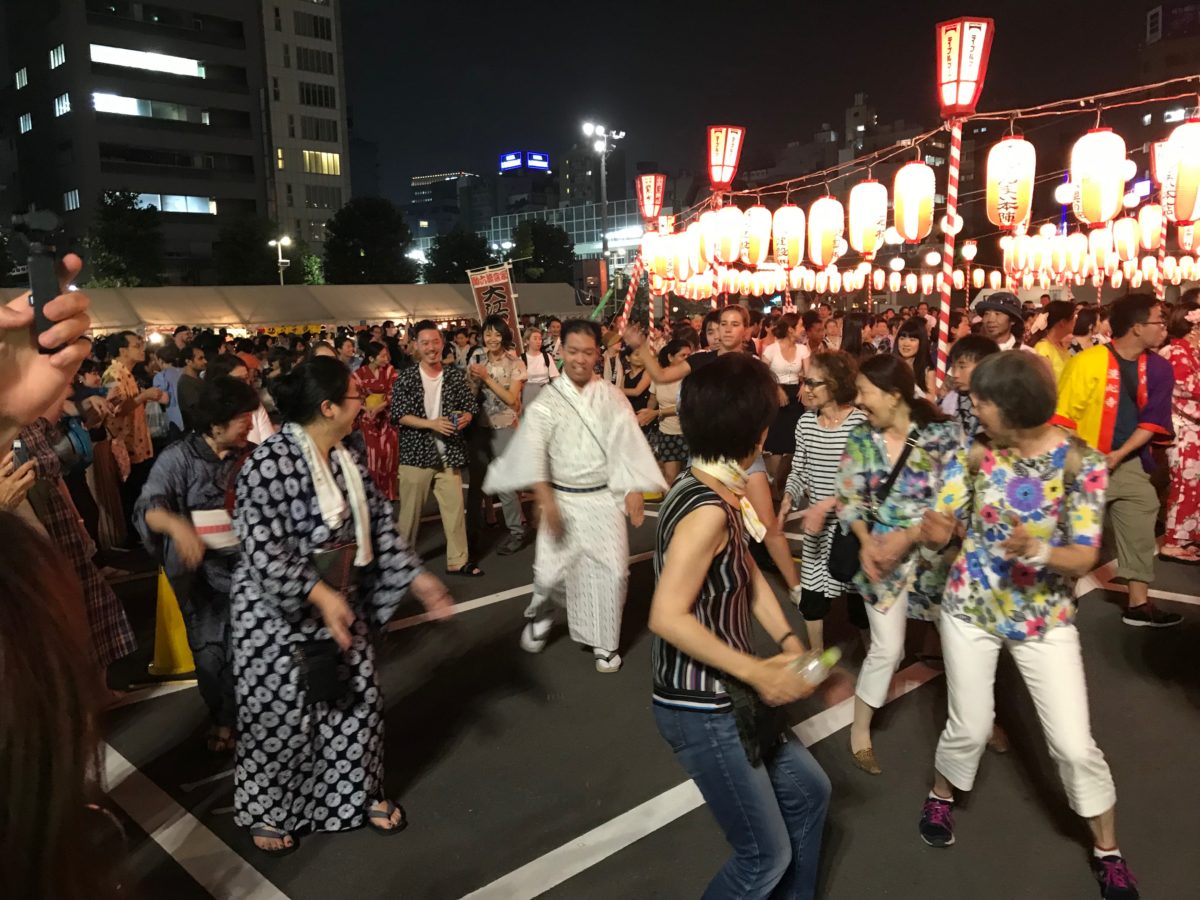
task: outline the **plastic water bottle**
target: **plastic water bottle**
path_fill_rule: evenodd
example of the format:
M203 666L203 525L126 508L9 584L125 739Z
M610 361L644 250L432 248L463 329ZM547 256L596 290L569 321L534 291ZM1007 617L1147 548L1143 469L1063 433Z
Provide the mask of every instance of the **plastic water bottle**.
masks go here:
M810 652L801 657L793 666L795 672L811 686L815 688L825 680L834 666L839 662L842 654L838 647L830 647L819 654Z

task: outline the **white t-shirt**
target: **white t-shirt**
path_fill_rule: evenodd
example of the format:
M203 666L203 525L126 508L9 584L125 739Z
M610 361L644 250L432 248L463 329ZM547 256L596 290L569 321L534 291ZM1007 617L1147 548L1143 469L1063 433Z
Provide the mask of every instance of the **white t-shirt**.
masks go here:
M797 344L792 361L785 359L779 343L773 343L765 348L762 355L762 361L766 363L779 384L798 385L807 360L811 353L808 347Z
M656 398L659 410L670 407L677 409L678 397L682 383L682 380L668 383L653 383L650 389L651 395ZM673 435L682 435L680 419L677 414L660 417L658 422L659 430L662 434Z
M535 353L531 352L526 353L527 384L546 385L554 378L559 377L560 374L552 359L548 367L545 355L540 351Z
M422 367L420 371L423 387L425 418L432 420L441 417L441 404L444 373L439 371L436 376L430 377ZM440 436L435 431L435 440L439 453L445 454L445 445Z

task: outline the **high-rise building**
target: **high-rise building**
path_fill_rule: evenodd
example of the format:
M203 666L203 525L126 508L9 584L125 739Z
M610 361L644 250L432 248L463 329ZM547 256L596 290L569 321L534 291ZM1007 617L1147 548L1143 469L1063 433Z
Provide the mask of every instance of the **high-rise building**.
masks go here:
M339 0L162 0L154 4L124 0L6 0L0 7L0 41L5 42L6 62L0 94L0 139L11 139L15 164L0 196L4 214L33 204L62 213L69 242L82 239L105 191L128 191L161 211L168 281L210 284L216 278L211 250L224 224L244 215L277 217L283 229L320 246L324 221L349 197L344 78L341 67Z
M261 0L266 86L266 105L270 145L269 209L283 231L303 238L318 255L325 236L325 224L351 195L347 100L342 48L341 0Z
M567 151L558 167L560 205L571 206L587 203L599 203L601 199L600 181L601 177L601 160L590 142L576 144ZM632 196L632 183L626 176L626 157L622 147L618 145L608 153L605 166L607 177L608 201L627 199Z

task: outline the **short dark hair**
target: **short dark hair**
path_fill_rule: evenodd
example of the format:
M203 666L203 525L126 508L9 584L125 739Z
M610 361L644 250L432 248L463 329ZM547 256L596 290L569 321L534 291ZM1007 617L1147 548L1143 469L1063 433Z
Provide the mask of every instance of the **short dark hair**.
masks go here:
M255 411L260 406L260 400L255 389L243 381L223 375L206 378L193 418L196 431L201 434L211 435L214 427L227 424L239 416Z
M1085 306L1080 310L1075 322L1073 329L1073 336L1083 337L1088 336L1097 324L1100 318L1100 312L1096 307L1090 306Z
M948 365L952 366L959 359L975 360L977 362L1000 351L998 344L993 340L983 335L970 334L960 339L951 346L948 358Z
M669 365L669 358L687 348L695 349L695 342L687 338L681 337L676 337L667 343L658 354L659 365L664 368Z
M980 362L971 375L970 392L978 400L991 402L996 405L1005 421L1010 427L1023 429L1034 428L1047 423L1056 412L1057 394L1054 377L1047 361L1039 356L1020 350L1010 350L992 354Z
M689 375L680 398L679 415L683 432L693 458L743 460L755 450L763 433L774 421L779 408L776 382L768 367L760 361L746 354L731 353L724 355Z
M773 326L773 335L778 339L783 339L787 337L788 332L796 327L798 323L798 317L792 313L787 313L780 316Z
M239 356L232 354L223 354L215 357L209 361L205 373L205 380L229 376L236 369L241 368L250 369Z
M506 318L500 315L490 315L484 321L482 327L483 332L490 330L497 332L501 338L501 345L503 349L507 349L513 346L513 337L512 330Z
M1053 300L1045 308L1047 319L1045 329L1047 331L1062 322L1071 320L1075 316L1076 307L1073 302L1065 300Z
M1128 334L1134 325L1145 324L1148 320L1150 313L1156 306L1160 305L1160 301L1151 294L1131 294L1120 298L1113 302L1110 308L1109 323L1113 339L1121 338Z
M181 354L179 348L172 342L168 342L156 348L155 355L161 360L164 365L174 367L178 365Z
M176 327L172 335L179 335L180 333L189 332L191 331L190 327L186 325L180 325Z
M728 312L732 311L736 311L741 319L743 326L749 327L751 323L751 317L750 310L738 304L730 304L721 308L718 312L718 320Z
M130 337L136 339L137 335L131 331L120 331L109 336L106 342L110 358L115 359L119 356L120 351L128 346Z
M896 354L879 354L863 361L859 368L859 374L867 379L877 388L886 393L897 394L909 409L912 419L920 429L932 423L945 421L949 418L928 400L916 397L915 392L916 384L913 369Z
M378 357L383 350L387 349L384 343L376 341L369 341L364 349L365 357L368 361L373 360Z
M825 373L826 380L831 383L826 385L835 401L840 404L849 404L855 400L857 393L855 381L858 371L857 361L850 353L843 350L827 350L815 354L810 361L810 365L817 366Z
M276 383L274 394L276 405L286 421L304 425L316 419L324 402L341 403L347 394L351 377L349 369L338 359L331 357L315 357L296 367Z
M437 331L440 336L441 332L433 321L428 319L417 321L409 330L409 335L415 340L419 339L420 332L431 330Z
M568 337L573 334L583 334L592 337L598 349L603 347L603 336L599 324L593 321L585 319L572 319L562 324L561 337L562 344L565 348Z
M814 325L821 323L820 316L815 307L803 313L801 320L806 331Z

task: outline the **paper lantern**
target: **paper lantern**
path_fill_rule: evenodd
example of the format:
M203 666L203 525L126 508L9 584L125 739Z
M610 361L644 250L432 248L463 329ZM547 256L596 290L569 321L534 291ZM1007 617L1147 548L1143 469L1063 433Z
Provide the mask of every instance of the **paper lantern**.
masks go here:
M1124 139L1109 128L1097 128L1091 130L1077 140L1072 149L1070 161L1070 178L1076 189L1073 210L1078 220L1094 227L1099 226L1117 216L1122 208L1126 168L1126 149Z
M780 206L775 212L772 218L772 236L775 261L786 269L801 265L803 258L806 220L803 210L799 207L789 203Z
M830 195L816 199L810 208L808 219L808 248L809 258L813 265L819 268L824 268L832 263L837 257L837 243L842 239L845 225L845 216L842 204Z
M972 261L976 258L978 250L977 243L973 240L968 240L963 242L961 249L962 258L968 262Z
M1140 245L1140 231L1137 219L1130 216L1125 216L1117 220L1112 227L1112 238L1114 248L1120 260L1125 261L1133 260L1138 256Z
M887 273L882 269L875 269L872 274L872 286L875 291L881 291L885 288Z
M801 290L803 282L803 268L794 268L789 271L789 289L795 291Z
M1074 274L1080 273L1083 269L1089 248L1087 236L1080 232L1076 232L1066 237L1066 269Z
M1152 280L1158 275L1158 262L1156 258L1152 256L1146 256L1142 258L1141 268L1144 277L1148 280Z
M1050 271L1057 275L1061 275L1067 269L1067 241L1065 236L1056 235L1048 239L1047 244L1048 248L1046 260L1046 264Z
M806 268L804 272L803 290L810 292L814 291L816 287L816 273L814 270Z
M728 191L736 175L745 132L745 128L740 126L708 126L708 158L710 182L713 192Z
M1036 164L1036 152L1033 144L1019 136L1008 136L991 148L986 161L986 203L988 220L1000 228L1012 228L1026 221L1030 215Z
M832 266L828 271L828 287L830 293L838 293L842 288L843 278L841 272Z
M888 289L893 293L897 293L901 290L902 284L902 276L900 272L894 271L888 275Z
M664 173L639 175L635 180L637 199L640 213L643 219L648 221L657 220L662 207L666 177Z
M963 290L966 284L966 276L964 271L959 269L954 270L952 282L955 290Z
M1137 290L1142 286L1144 278L1140 269L1139 269L1129 276L1129 286L1131 290Z
M928 295L932 294L934 287L934 279L933 275L929 273L925 273L920 276L920 290L923 295Z
M1180 250L1186 253L1190 253L1194 247L1195 237L1195 227L1190 224L1180 224L1177 229L1177 242Z
M986 273L984 269L978 268L972 272L972 284L974 288L979 289L983 287L985 283Z
M829 275L827 271L823 270L816 273L816 292L822 294L827 293L829 288Z
M753 205L744 212L744 240L741 252L742 262L757 268L766 261L770 247L772 220L771 212L763 205Z
M741 209L735 206L725 206L718 211L714 227L715 240L713 247L715 259L726 265L734 263L740 260L745 228L744 215Z
M1113 235L1110 227L1105 225L1091 229L1088 235L1089 254L1093 260L1097 270L1106 270L1109 257L1113 255Z
M1162 278L1173 281L1177 272L1178 262L1176 257L1172 255L1168 255L1164 257L1162 264Z
M932 229L935 188L935 176L932 168L922 162L910 162L901 167L896 173L893 190L893 203L894 225L901 237L908 243L918 243L926 237Z
M919 280L917 274L909 272L904 278L904 288L907 293L914 294L917 292L919 285Z
M1182 224L1190 224L1200 220L1200 119L1192 118L1175 128L1168 140L1170 158L1169 163L1174 175L1173 192L1169 183L1163 184L1163 204L1170 220Z
M1150 168L1152 180L1161 187L1170 172L1172 174L1171 149L1168 139L1150 142Z
M701 236L702 252L706 265L718 263L716 255L716 248L718 237L720 219L718 210L710 209L702 213L697 221Z
M981 92L986 74L994 28L993 20L986 18L960 18L939 23L936 27L938 54L936 67L939 103L942 118L947 120L973 114Z
M666 279L672 266L670 258L671 252L670 235L664 234L647 234L646 237L649 241L649 253L647 260L651 270L659 279Z
M851 190L849 197L849 225L848 244L868 260L872 259L883 243L883 237L887 227L887 191L885 186L877 180L869 179L855 185Z
M1147 204L1139 210L1138 217L1140 236L1140 242L1142 249L1149 251L1156 251L1163 240L1164 216L1162 208L1159 204Z
M671 257L673 261L674 277L680 281L685 281L697 273L693 267L693 261L687 233L680 233L671 236L670 240L671 250Z
M1004 282L1002 274L997 270L992 270L988 276L988 286L993 290L999 290Z

